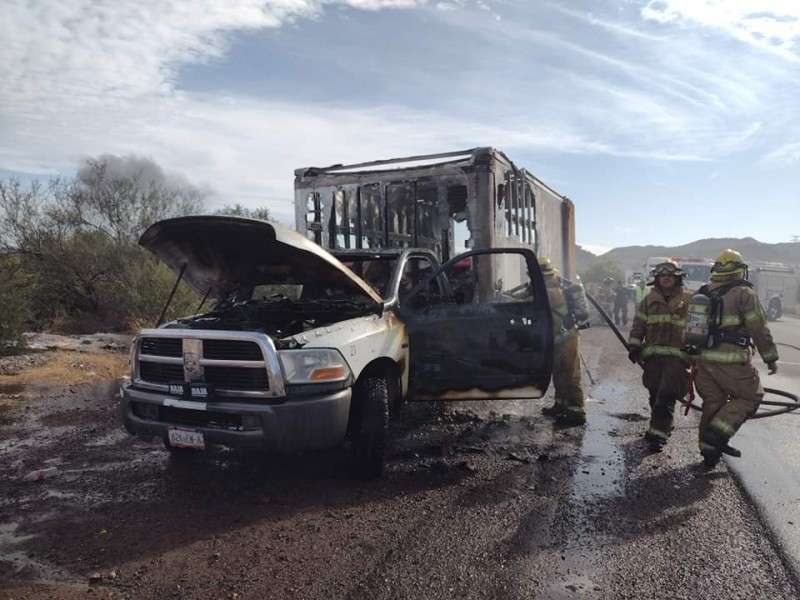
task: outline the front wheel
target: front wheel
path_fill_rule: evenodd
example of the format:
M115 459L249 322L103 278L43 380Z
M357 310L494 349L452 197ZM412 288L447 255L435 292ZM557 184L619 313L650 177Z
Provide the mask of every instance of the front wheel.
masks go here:
M390 393L387 378L380 376L365 377L358 383L354 392L355 409L352 416L354 420L351 439L354 470L357 476L366 479L373 479L383 475L388 435Z

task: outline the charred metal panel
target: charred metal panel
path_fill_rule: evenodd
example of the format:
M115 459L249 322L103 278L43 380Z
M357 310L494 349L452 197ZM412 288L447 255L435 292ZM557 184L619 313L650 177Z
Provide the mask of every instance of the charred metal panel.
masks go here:
M531 186L537 199L538 219L538 224L540 235L540 241L538 254L549 257L566 278L573 279L576 274L575 268L574 217L574 207L570 200L560 195L537 179L531 177ZM566 203L573 209L565 213L563 208Z
M508 390L515 390L516 397L523 397L520 390L524 388L535 395L526 397L540 397L549 384L549 371L547 367L548 343L546 324L532 322L529 316L534 310L529 302L502 305L502 310L492 306L469 306L467 311L463 306L451 305L433 307L407 325L412 345L412 361L417 357L424 357L418 362L412 362L416 400L432 396L442 396L470 398L507 396Z
M417 285L399 307L399 316L405 321L409 336L410 378L409 400L440 398L480 399L506 397L512 389L517 398L538 398L547 390L552 368L552 322L545 286L534 253L529 249L486 249L469 252L454 258ZM440 275L448 282L443 295L426 286L428 281Z
M456 245L454 228L459 223L467 223L467 248L526 247L551 258L567 278L575 276L574 204L526 171L518 167L501 152L491 148L477 148L463 151L368 162L354 165L336 165L325 168L304 168L295 170L296 224L298 230L327 248L338 249L356 248L421 247L431 249L445 261L465 248ZM338 220L332 227L330 221L336 218L334 197L343 190L354 204L349 211L362 215L354 224L359 231L342 233ZM315 213L308 208L308 194L317 194L322 205L322 212ZM454 201L454 189L465 189L467 194L463 208L459 209Z
M163 220L149 227L141 237L139 243L149 250L176 273L181 273L184 280L200 294L205 295L211 289L214 297L219 298L266 283L311 282L348 295L361 294L377 308L381 303L380 297L367 285L316 244L279 224L237 217L212 215L196 215Z

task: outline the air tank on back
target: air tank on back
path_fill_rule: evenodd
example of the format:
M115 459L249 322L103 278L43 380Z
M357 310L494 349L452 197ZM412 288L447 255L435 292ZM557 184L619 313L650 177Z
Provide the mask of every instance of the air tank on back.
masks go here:
M699 348L707 347L709 338L710 328L711 298L705 294L697 293L690 298L684 333L684 344Z
M568 285L564 288L565 296L568 308L575 320L575 323L579 328L589 322L589 310L584 288L580 283L573 283Z

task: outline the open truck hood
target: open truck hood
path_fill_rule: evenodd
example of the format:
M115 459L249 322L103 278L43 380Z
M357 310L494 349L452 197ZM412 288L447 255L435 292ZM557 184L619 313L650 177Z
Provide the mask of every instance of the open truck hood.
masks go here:
M382 300L368 284L357 276L329 253L297 232L271 222L231 216L202 215L173 218L158 222L149 227L138 242L178 274L185 267L183 279L203 297L210 291L211 296L221 298L237 290L263 284L297 284L324 289L325 293L345 295L374 304L376 309L382 305Z

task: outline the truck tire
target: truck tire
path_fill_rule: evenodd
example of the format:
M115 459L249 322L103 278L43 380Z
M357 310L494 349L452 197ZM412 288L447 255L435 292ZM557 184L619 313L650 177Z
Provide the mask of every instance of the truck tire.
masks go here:
M389 383L384 376L369 376L361 380L354 391L355 409L353 416L355 423L353 424L351 446L354 471L359 478L372 479L379 477L383 474L388 435L390 393L389 395Z
M782 317L782 312L780 300L774 299L769 302L768 308L767 315L769 321L775 321Z
M389 417L391 422L401 414L405 401L402 390L402 384L399 377L393 375L387 379L389 398Z

